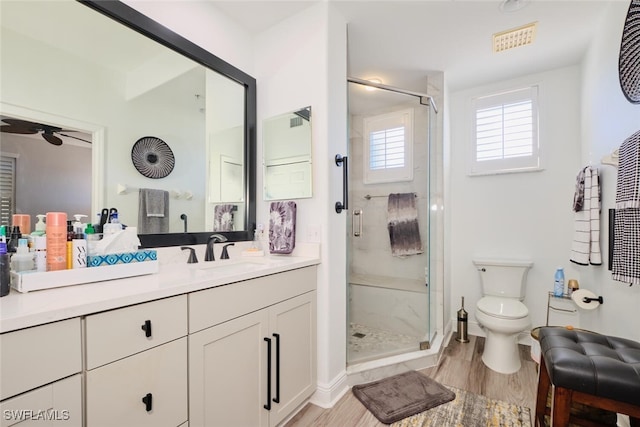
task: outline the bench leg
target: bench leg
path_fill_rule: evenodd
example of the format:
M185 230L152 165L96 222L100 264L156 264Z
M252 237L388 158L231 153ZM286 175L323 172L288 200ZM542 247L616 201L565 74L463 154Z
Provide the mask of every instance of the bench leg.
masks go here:
M535 414L535 423L537 427L544 427L545 425L544 419L546 410L548 394L550 387L550 381L543 358L542 357L538 371L538 376L539 374L537 392Z
M554 386L553 389L553 393L551 415L551 427L566 427L569 425L570 411L573 391L566 388Z

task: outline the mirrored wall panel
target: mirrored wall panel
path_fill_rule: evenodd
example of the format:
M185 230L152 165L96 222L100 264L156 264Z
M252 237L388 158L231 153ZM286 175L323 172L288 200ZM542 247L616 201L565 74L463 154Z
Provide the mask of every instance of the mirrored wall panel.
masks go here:
M265 120L263 126L263 160L264 182L264 200L271 200L307 198L312 197L312 154L311 107L309 106L271 118Z

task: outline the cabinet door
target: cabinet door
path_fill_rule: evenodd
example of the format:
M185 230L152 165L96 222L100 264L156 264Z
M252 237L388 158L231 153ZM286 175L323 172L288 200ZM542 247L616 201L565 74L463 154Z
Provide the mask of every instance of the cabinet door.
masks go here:
M86 399L87 425L91 427L131 426L142 427L176 427L187 420L187 338L185 337L168 343L87 372L86 377Z
M268 374L267 363L267 331L268 313L264 309L189 335L189 423L191 427L232 427L236 426L249 427L267 426L268 422L268 411L263 407L267 402L266 378Z
M2 416L0 423L0 427L8 427L16 425L20 427L81 427L83 418L82 413L82 374L77 374L4 401L0 403L0 412Z
M270 425L275 426L288 416L316 390L316 293L313 291L280 303L270 308L270 318L269 323L271 336L274 340L272 363L272 372L274 376L273 386L273 406L270 416Z

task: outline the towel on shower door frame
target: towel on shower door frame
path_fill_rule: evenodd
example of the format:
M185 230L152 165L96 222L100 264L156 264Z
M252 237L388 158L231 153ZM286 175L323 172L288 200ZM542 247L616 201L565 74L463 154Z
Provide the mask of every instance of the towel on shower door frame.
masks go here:
M418 220L418 213L416 203L416 193L393 193L388 195L388 229L390 240L392 255L400 257L410 255L414 255L423 253L422 240L421 242Z

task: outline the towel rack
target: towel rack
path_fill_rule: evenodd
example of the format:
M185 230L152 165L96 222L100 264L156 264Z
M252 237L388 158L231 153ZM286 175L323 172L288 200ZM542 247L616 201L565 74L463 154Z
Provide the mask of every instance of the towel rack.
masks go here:
M191 191L171 190L170 195L172 198L179 199L183 198L190 201L193 197L193 193ZM118 183L117 186L117 195L125 195L132 192L138 191L141 189L137 187L128 186L127 184L122 184Z
M375 195L373 196L368 194L364 196L364 199L369 200L372 198L382 198L380 197L388 198L388 195ZM417 194L413 194L415 195L413 196L417 198L418 196Z

